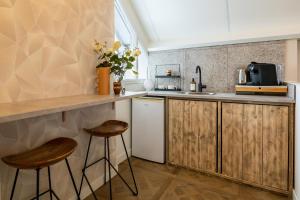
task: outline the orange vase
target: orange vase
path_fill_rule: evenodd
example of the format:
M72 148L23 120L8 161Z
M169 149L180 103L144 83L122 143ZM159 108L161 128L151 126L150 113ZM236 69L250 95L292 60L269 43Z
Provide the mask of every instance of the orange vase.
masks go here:
M98 93L100 95L109 95L110 93L110 67L100 67L98 68L97 69Z

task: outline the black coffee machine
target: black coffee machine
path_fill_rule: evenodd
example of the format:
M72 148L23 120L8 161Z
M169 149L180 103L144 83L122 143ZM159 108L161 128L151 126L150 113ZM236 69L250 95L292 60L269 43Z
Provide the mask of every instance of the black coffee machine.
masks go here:
M277 77L276 66L277 65L267 63L263 63L251 62L252 63L247 66L246 73L247 81L246 85L255 86L274 86L279 85Z

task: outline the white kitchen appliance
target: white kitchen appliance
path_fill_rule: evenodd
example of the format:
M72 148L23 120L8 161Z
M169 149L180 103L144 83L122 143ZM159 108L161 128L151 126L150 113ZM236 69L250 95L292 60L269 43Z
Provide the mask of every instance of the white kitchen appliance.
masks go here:
M163 98L151 97L140 97L132 99L132 155L136 157L152 161L159 163L165 163L165 108L165 101Z

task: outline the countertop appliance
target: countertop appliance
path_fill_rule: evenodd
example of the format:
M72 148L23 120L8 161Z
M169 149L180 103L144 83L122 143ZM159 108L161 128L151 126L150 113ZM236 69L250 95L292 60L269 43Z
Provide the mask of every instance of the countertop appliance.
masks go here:
M132 155L136 157L159 163L165 163L165 102L164 98L152 97L140 97L132 99Z
M262 63L250 62L252 63L248 65L246 70L247 78L247 85L256 86L273 86L278 85L277 73L276 66L275 64Z
M235 86L236 94L243 94L264 95L268 95L285 96L288 91L288 87L282 83L280 79L281 75L281 69L280 65L271 64L267 63L260 63L252 62L247 66L246 73L246 83L243 76L243 69L239 70L239 84Z
M238 83L239 85L243 85L247 83L246 73L244 69L240 69L238 70L239 76Z

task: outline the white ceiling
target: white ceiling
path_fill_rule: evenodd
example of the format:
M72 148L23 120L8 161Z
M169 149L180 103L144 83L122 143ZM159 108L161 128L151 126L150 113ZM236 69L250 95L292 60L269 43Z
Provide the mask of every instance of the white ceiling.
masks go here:
M131 16L136 16L137 25L142 31L138 32L148 39L148 50L156 50L178 48L196 46L204 46L216 44L231 43L256 40L258 41L270 39L278 39L296 37L300 37L300 0L122 0L124 4L131 5Z

